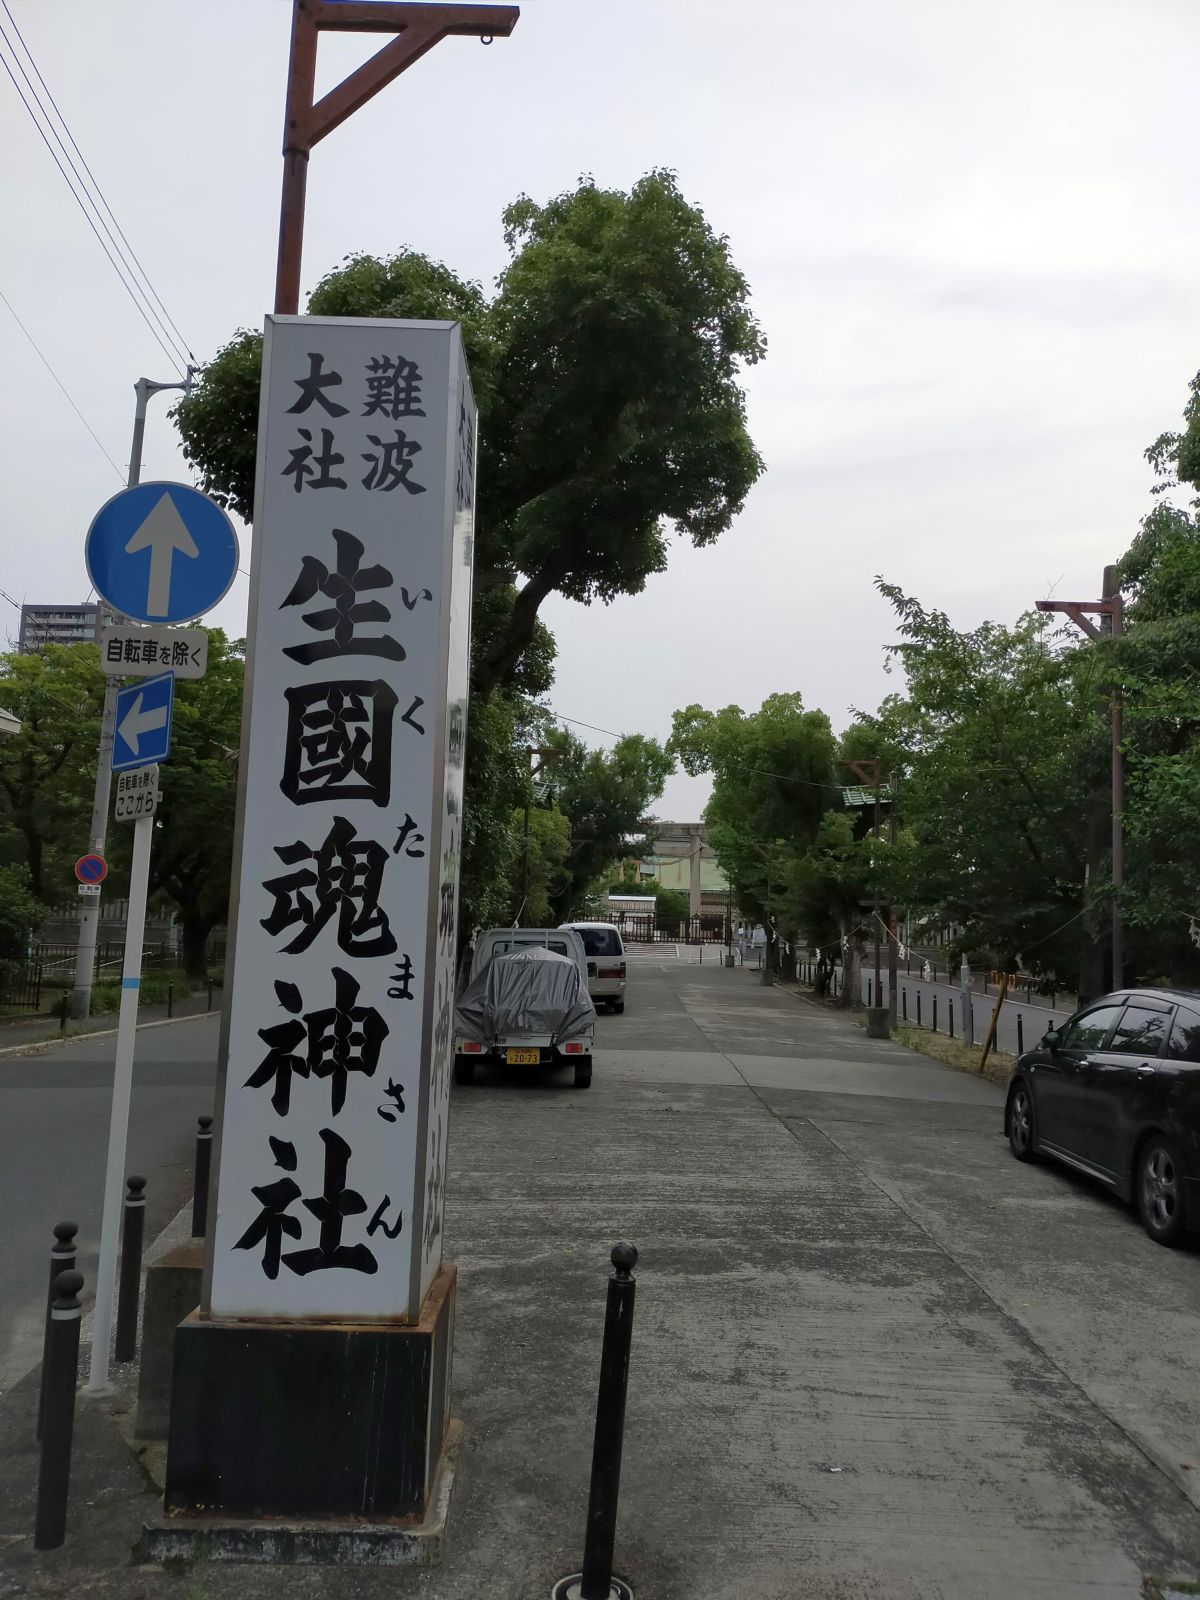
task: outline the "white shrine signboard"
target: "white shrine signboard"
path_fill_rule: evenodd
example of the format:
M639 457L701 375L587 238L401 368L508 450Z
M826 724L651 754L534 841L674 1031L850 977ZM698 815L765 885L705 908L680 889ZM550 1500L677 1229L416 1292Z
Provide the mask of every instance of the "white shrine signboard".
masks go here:
M415 1319L441 1260L472 580L475 409L458 326L452 323L279 317L267 318L259 427L231 981L221 1056L218 1208L206 1278L205 1311L215 1318Z

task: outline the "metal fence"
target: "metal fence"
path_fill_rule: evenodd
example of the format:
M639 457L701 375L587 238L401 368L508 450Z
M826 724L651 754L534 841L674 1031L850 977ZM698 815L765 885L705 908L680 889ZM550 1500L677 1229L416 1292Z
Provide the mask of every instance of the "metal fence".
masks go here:
M725 944L728 937L728 923L723 915L698 915L680 922L660 923L650 914L621 912L617 914L617 925L626 943L650 943Z
M75 973L78 947L74 944L39 945L30 959L40 963L45 981L59 984L71 982ZM97 942L93 975L94 982L106 978L120 978L124 957L124 941ZM143 946L142 971L163 970L177 965L177 957L167 942Z
M42 964L37 959L0 959L0 1012L21 1014L38 1012L41 1004L43 976Z

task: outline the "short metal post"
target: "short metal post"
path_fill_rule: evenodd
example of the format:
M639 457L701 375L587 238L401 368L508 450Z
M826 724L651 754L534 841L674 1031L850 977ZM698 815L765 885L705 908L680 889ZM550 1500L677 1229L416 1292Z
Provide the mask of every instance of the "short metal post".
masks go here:
M932 1031L937 1032L937 1002L938 998L936 992L932 998Z
M54 1299L50 1311L50 1335L46 1349L47 1375L34 1536L35 1550L59 1549L65 1538L77 1377L83 1276L76 1270L60 1272L54 1284Z
M116 1334L113 1359L117 1362L129 1362L135 1360L141 1279L141 1268L146 1200L145 1195L146 1179L138 1174L127 1177L127 1192L124 1204Z
M907 1022L907 991L906 987L902 987L901 993L902 1003L902 1012L903 1020Z
M948 999L948 1035L952 1040L954 1036L954 1009L953 998Z
M922 991L918 990L916 994L916 1019L918 1027L922 1026Z
M563 1578L553 1587L553 1600L632 1600L632 1590L621 1579L613 1579L612 1568L619 1494L624 1422L636 1284L631 1272L639 1257L634 1245L621 1241L610 1252L614 1270L608 1286L582 1573Z
M44 1419L47 1368L51 1325L51 1311L55 1297L55 1285L59 1273L75 1270L76 1264L76 1247L75 1238L79 1226L69 1220L54 1225L55 1242L51 1249L40 1386L37 1438L41 1438Z
M1023 1034L1023 1020L1022 1016L1018 1011L1016 1020L1017 1038L1017 1052L1019 1056L1024 1053Z
M167 993L167 1016L169 1020L173 1015L173 981L169 979Z
M59 1003L59 1031L65 1033L70 1013L71 1000L69 994L64 990Z
M206 1236L208 1196L210 1177L213 1136L211 1131L213 1119L210 1115L200 1115L198 1119L198 1130L196 1138L194 1190L191 1233L194 1239Z
M213 992L213 982L210 976L207 981L207 1011L211 1012L212 1008Z

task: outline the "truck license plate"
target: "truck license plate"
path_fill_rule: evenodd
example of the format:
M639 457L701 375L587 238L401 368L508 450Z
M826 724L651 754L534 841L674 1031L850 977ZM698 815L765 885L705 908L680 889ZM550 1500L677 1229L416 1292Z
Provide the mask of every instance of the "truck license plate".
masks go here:
M536 1065L540 1063L540 1051L535 1048L509 1048L506 1052L506 1062L510 1065Z

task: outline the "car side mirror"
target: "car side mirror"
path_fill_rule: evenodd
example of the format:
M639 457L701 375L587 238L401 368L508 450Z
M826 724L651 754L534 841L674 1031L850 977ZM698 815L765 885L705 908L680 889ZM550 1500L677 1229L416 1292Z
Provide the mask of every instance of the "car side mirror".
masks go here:
M1061 1033L1052 1025L1047 1029L1042 1038L1041 1043L1052 1055L1056 1053L1061 1041Z

